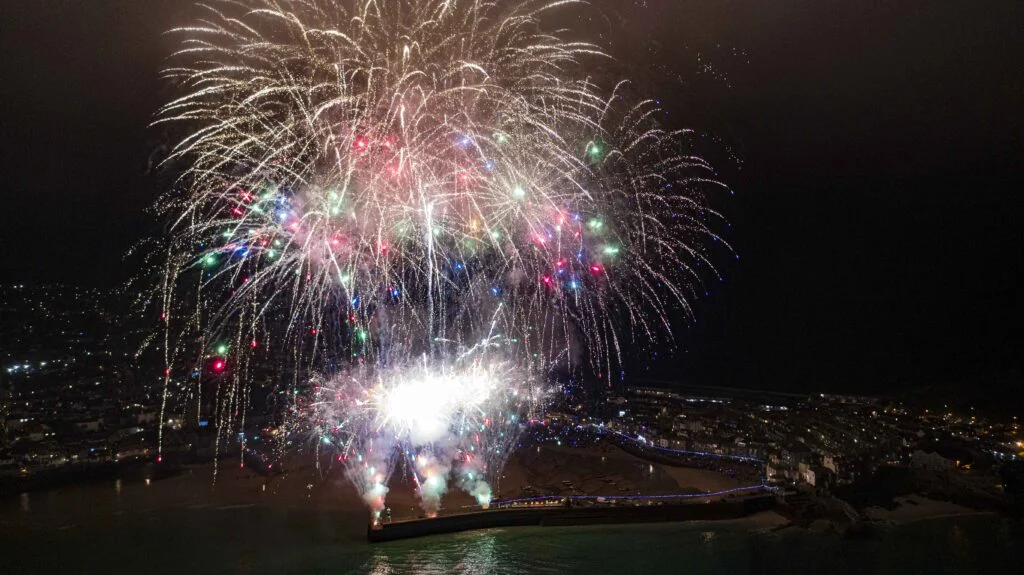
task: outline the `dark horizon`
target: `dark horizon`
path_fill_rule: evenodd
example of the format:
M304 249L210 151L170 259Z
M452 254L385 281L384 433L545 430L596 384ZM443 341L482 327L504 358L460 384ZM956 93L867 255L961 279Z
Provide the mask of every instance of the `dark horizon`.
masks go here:
M630 367L630 377L674 378L700 384L792 391L835 390L870 393L936 382L965 381L1021 371L1024 348L1022 288L1024 277L1024 203L1016 198L1024 183L1024 36L1020 35L1024 4L910 1L870 7L802 1L765 3L752 0L709 3L651 0L628 3L606 2L608 19L580 20L581 29L605 30L610 51L649 68L638 73L644 91L664 101L674 127L690 127L705 135L721 176L737 193L718 205L732 225L724 233L741 259L721 262L723 281L694 303L696 325L676 328L680 349L670 358ZM134 272L121 259L132 244L159 229L146 210L168 182L152 170L167 145L166 136L148 127L158 106L174 93L158 76L175 43L163 31L186 20L190 5L184 2L112 0L64 2L42 1L7 5L0 99L4 120L3 158L8 200L0 263L0 283L54 282L112 287Z

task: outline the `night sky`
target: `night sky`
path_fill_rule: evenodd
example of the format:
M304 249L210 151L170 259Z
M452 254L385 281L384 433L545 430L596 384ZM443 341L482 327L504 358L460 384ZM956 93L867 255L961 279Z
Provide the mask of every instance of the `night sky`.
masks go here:
M705 133L722 177L737 193L721 205L733 226L726 234L742 258L722 263L723 277L696 306L697 325L677 333L686 349L637 373L707 384L792 390L834 389L866 392L1020 370L1024 349L1024 203L1018 197L1024 190L1024 4L1016 0L901 1L895 2L600 0L611 8L582 17L575 27L609 32L602 40L634 70L643 90L663 100L675 124ZM149 168L168 142L160 131L147 128L157 107L172 95L157 73L174 44L162 31L187 21L189 2L158 0L12 0L3 3L0 112L5 209L0 234L0 282L53 282L115 286L134 272L121 258L134 241L158 230L146 210L167 181Z

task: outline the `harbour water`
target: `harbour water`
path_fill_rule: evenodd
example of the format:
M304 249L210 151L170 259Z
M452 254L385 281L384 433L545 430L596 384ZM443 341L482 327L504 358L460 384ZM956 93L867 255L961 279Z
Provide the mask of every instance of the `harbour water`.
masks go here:
M759 533L756 520L667 524L494 529L371 545L365 541L365 513L360 509L327 505L247 503L244 498L187 494L179 482L93 486L24 495L0 501L0 552L4 573L313 573L435 574L450 573L512 574L679 573L893 573L1024 573L1023 525L995 516L970 516L929 520L885 528L871 538L855 540L793 528Z

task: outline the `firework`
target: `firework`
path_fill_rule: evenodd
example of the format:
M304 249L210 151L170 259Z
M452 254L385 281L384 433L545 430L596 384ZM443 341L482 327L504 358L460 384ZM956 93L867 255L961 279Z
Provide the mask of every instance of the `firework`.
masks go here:
M625 83L603 88L586 77L583 64L605 58L598 48L544 27L544 14L576 2L494 2L462 0L252 0L214 2L199 25L181 28L182 45L167 73L184 94L162 108L158 122L188 129L168 160L185 166L178 184L158 205L171 222L162 265L166 399L174 369L209 360L223 381L216 388L220 429L246 407L246 380L256 362L274 361L294 386L318 376L335 399L316 398L317 434L358 462L349 474L374 509L382 503L396 452L411 460L424 492L442 493L449 476L484 502L490 493L475 480L505 455L473 459L467 431L501 446L487 453L505 452L523 404L511 409L510 393L528 390L555 366L585 358L605 377L622 358L622 337L647 342L669 336L673 308L689 312L689 301L713 268L705 246L720 239L712 230L718 218L705 196L721 188L707 162L689 152L689 132L665 130L654 102L627 103ZM501 360L464 360L480 353L480 341L502 345ZM501 412L501 419L481 423L480 414ZM205 343L197 361L192 348L197 338Z
M425 511L436 514L450 475L458 487L473 495L484 508L489 504L496 481L530 407L541 402L540 391L530 385L530 376L504 357L499 338L493 336L470 349L461 351L437 362L424 357L405 365L382 368L362 367L317 387L312 411L313 435L338 454L338 460L347 464L349 477L367 500L376 516L383 507L387 484L397 457L403 457L415 480Z

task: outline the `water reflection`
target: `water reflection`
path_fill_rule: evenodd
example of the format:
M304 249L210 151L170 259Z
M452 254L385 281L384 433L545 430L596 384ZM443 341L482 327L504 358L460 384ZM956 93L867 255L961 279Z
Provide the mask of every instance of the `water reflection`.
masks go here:
M513 557L509 550L507 533L501 530L490 530L437 538L430 544L424 545L428 540L388 543L372 546L372 555L365 565L363 571L375 575L392 575L396 574L427 575L454 573L481 574L522 572L509 560Z
M800 529L757 535L749 533L757 524L710 523L511 528L437 536L371 545L365 541L365 511L307 505L300 494L294 503L270 500L256 505L241 496L234 484L212 493L206 478L154 481L148 489L139 478L94 485L0 499L0 549L15 548L41 572L68 573L134 573L160 549L175 553L174 573L256 572L261 573L321 572L330 573L373 573L378 575L472 573L524 575L622 573L745 573L754 563L770 573L791 573L794 562L807 566L802 573L834 572L837 558L843 558L842 572L875 573L879 564L893 566L890 572L951 573L974 572L1020 572L1018 550L1024 527L995 517L956 518L915 523L878 532L877 539L857 541L819 535ZM630 469L630 475L645 473L648 465ZM120 560L112 563L108 550L116 549Z
M965 560L971 556L971 548L970 541L960 525L952 524L947 532L946 537L947 546L956 559Z

